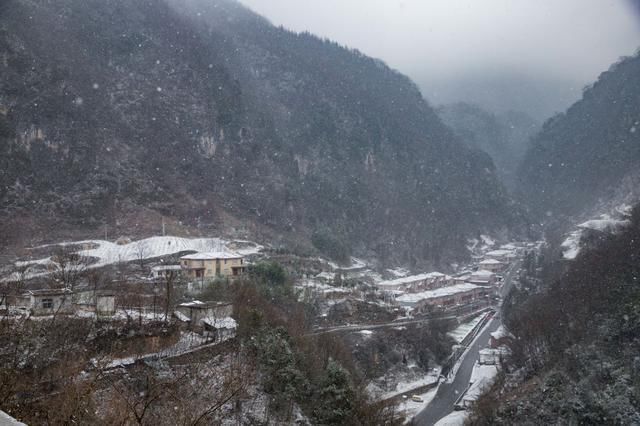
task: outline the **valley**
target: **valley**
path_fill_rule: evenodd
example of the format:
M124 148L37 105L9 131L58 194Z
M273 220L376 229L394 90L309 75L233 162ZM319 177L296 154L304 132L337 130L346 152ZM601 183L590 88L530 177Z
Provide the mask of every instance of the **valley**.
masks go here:
M341 17L325 22L327 32L352 28L353 47L307 31L293 31L252 11L247 4L264 0L0 0L0 425L198 425L447 426L603 424L640 424L640 247L640 51L628 52L629 33L640 37L640 25L626 15L640 11L632 0L604 8L587 2L558 29L556 19L568 4L466 5L466 9L426 2L369 2L354 14L357 0L337 6ZM389 40L414 31L415 41L380 59L357 49L365 45L389 52ZM270 0L265 9L278 16L302 12L286 0ZM410 56L414 69L395 69L399 53ZM409 72L434 76L419 86L404 74ZM501 99L501 93L521 93L536 99ZM592 80L581 90L565 84ZM379 35L369 32L378 15Z

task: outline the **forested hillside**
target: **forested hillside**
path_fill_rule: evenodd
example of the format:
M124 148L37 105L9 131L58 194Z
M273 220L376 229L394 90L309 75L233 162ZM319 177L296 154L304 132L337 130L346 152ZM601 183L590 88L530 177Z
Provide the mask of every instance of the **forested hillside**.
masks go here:
M528 147L529 138L539 130L540 125L532 118L525 113L513 111L501 114L493 114L476 105L462 102L438 107L438 115L453 131L456 136L471 147L479 149L489 154L496 166L497 172L502 181L508 188L513 189L517 179L517 170Z
M311 236L349 241L350 249L385 259L438 263L450 255L463 255L466 237L481 231L503 231L522 223L501 187L489 157L466 147L451 134L409 79L376 60L308 34L296 34L274 26L233 1L157 0L142 2L130 0L7 0L0 7L0 111L3 167L0 184L4 243L14 243L23 238L43 239L42 229L95 233L106 224L116 234L157 233L161 215L196 233L221 233L233 226L257 233L274 231L309 241Z
M640 167L640 98L638 94L640 87L640 54L623 59L601 75L597 82L584 90L583 98L565 113L554 117L546 122L541 132L533 138L531 150L527 153L520 172L519 189L524 198L537 213L549 216L580 214L600 201L606 202L622 184L626 186L625 197L634 192L637 200L638 174Z
M522 286L521 291L512 294L505 307L506 324L516 337L511 347L513 354L506 366L506 375L476 406L472 424L524 424L636 424L640 422L640 357L640 207L636 207L631 217L629 226L619 235L594 234L590 244L592 249L583 251L568 266L560 264L555 258L544 261L542 272L537 274L542 280L542 284Z

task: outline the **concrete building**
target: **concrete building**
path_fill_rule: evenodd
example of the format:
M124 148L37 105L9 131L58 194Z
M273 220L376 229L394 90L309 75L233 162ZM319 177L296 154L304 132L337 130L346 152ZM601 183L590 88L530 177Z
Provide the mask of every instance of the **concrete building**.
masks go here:
M500 272L505 269L506 264L502 262L495 259L486 259L478 263L480 270L484 270L496 273Z
M72 298L73 292L68 289L44 289L40 290L34 290L28 291L25 295L28 300L28 304L31 314L35 316L59 314L73 314L73 309Z
M485 297L489 294L489 290L485 287L475 285L473 284L465 283L417 293L407 293L396 298L396 301L402 306L414 308L419 310L427 306L448 307L471 303L481 298Z
M481 286L491 286L495 284L497 280L496 274L490 271L482 269L480 269L472 273L467 280L467 282L473 284Z
M242 256L236 253L230 252L210 252L208 253L198 253L181 257L180 260L180 266L188 278L194 279L201 278L199 279L222 277L237 277L241 275L245 272L246 265Z
M415 275L384 281L377 283L377 287L381 290L386 291L418 292L447 286L453 284L453 278L440 272L432 272L416 275Z

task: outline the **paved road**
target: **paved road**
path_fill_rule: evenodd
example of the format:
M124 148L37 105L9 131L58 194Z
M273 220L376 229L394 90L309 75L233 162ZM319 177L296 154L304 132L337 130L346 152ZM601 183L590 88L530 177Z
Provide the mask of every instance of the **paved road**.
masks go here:
M453 411L455 402L463 392L467 389L475 362L479 357L479 350L488 345L490 334L497 329L500 324L499 315L495 315L472 344L464 357L453 382L443 382L440 386L434 398L427 407L414 418L413 424L418 425L433 425L439 420Z
M499 310L498 312L472 344L463 359L454 379L451 383L445 382L441 384L434 398L428 406L413 419L413 424L421 426L430 426L435 424L439 420L453 411L455 402L463 392L467 389L475 361L479 359L479 351L488 345L490 334L498 328L501 323L501 315ZM517 275L517 271L521 264L520 259L511 265L504 275L504 284L500 292L503 299L513 287L513 280Z

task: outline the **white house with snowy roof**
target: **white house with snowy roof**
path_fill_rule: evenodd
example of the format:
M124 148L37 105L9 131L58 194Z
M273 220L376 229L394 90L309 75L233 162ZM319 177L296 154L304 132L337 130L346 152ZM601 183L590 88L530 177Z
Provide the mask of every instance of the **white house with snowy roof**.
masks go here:
M502 271L506 265L506 264L500 261L495 259L490 258L488 259L483 260L477 265L479 265L479 269L488 271L496 273Z
M188 278L196 278L237 277L244 274L246 267L243 256L237 253L229 251L221 251L217 252L206 252L187 255L180 258L180 266Z
M483 286L492 286L496 282L497 278L495 273L484 269L479 269L471 274L467 280L467 282L473 284Z

